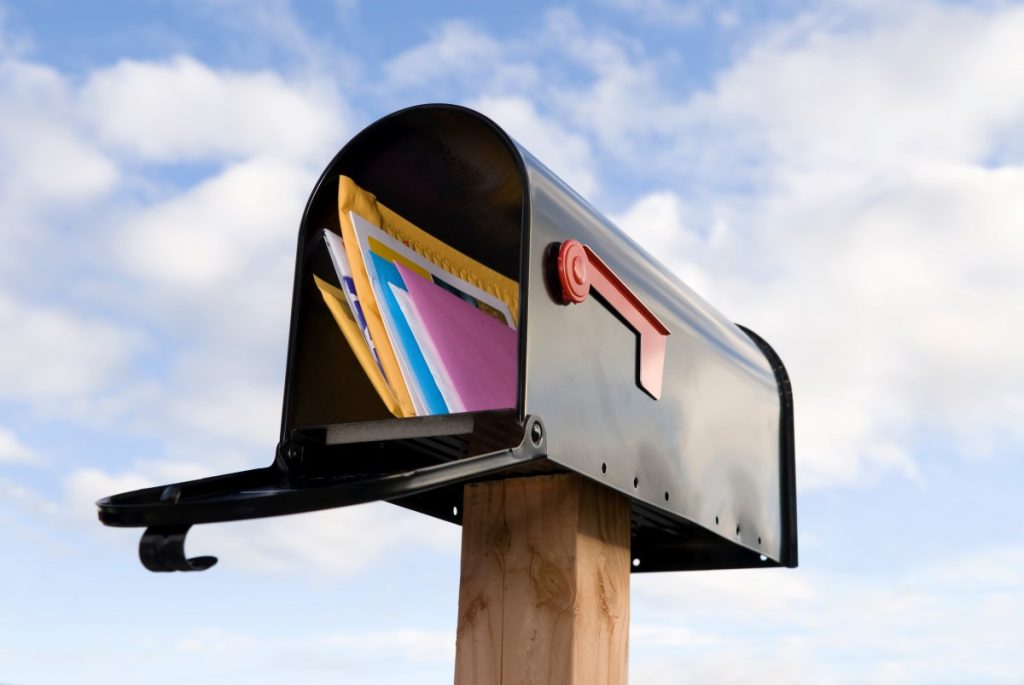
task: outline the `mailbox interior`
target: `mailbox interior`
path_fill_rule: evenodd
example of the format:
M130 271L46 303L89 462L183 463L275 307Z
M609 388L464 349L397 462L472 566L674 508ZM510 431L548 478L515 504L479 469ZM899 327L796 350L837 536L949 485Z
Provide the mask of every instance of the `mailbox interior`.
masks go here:
M311 195L300 231L282 439L292 430L313 426L391 419L328 312L312 280L312 274L327 278L333 270L319 235L323 227L340 234L337 204L338 177L346 174L385 205L442 241L513 280L519 281L524 214L523 183L511 143L503 141L482 119L471 119L447 109L425 109L383 119L354 138L332 161Z

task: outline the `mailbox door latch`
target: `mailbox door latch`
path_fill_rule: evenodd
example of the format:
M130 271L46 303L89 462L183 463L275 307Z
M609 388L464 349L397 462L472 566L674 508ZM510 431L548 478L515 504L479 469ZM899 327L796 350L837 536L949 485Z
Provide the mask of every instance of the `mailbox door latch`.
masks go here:
M669 331L653 313L589 247L573 239L562 242L557 254L556 270L561 288L562 304L577 304L583 302L591 290L595 291L601 300L616 313L638 334L637 384L655 400L660 399L663 380L666 341Z

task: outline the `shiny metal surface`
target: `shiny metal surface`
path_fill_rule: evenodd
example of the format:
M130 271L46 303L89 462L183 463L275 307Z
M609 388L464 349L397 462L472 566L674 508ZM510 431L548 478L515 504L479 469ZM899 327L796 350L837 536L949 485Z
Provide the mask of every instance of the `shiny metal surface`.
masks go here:
M780 399L775 376L765 356L748 337L584 201L527 152L519 150L526 161L531 199L524 412L543 416L549 429L549 458L650 506L697 524L723 539L779 562L783 560L780 472ZM593 297L572 308L557 303L544 270L551 250L569 238L590 245L669 329L662 396L657 401L638 388L635 377L636 335Z

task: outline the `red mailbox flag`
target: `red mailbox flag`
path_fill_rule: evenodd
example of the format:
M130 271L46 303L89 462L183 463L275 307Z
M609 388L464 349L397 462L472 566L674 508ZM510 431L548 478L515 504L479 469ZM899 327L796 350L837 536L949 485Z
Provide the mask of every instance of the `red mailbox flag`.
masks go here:
M563 304L582 303L593 288L609 308L620 315L639 336L638 375L638 385L656 400L661 398L666 342L669 331L661 322L590 248L574 240L567 240L561 244L557 257L557 271L562 289Z

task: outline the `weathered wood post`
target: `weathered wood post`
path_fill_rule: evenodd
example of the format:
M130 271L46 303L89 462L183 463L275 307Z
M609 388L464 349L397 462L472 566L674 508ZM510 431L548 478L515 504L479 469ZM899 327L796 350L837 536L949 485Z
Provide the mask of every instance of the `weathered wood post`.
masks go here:
M630 556L629 502L625 497L578 476L566 474L471 484L465 488L455 684L462 685L622 685L627 682Z

